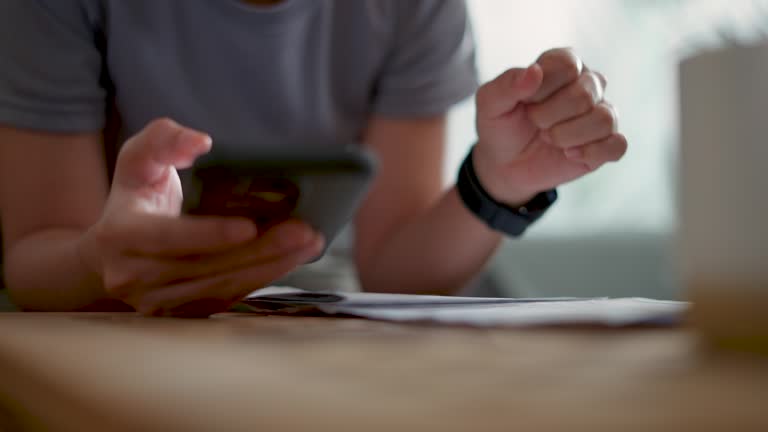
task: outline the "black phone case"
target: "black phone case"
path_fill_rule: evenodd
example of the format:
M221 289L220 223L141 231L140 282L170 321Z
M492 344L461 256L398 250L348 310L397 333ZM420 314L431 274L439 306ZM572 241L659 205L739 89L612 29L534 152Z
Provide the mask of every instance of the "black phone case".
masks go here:
M278 223L290 218L302 219L323 234L328 245L353 217L372 181L376 168L375 160L369 152L357 147L338 149L323 147L282 149L273 147L252 149L240 152L213 152L200 158L186 174L184 197L184 212L188 214L248 217L255 222L260 230L265 230ZM224 146L231 149L238 146Z

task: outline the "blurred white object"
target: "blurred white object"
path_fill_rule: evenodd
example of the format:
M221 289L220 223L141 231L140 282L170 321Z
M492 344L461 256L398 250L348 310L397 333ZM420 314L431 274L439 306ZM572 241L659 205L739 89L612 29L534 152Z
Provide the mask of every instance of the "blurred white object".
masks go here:
M686 280L693 278L725 278L729 280L768 281L768 175L766 169L768 162L768 43L755 46L733 47L701 54L683 61L680 71L681 111L681 154L680 223L683 252L683 275Z
M589 325L615 327L645 325L660 326L677 325L689 305L682 302L653 300L641 298L491 298L362 293L309 292L286 287L270 287L250 293L244 304L259 312L280 311L285 314L305 314L307 307L328 314L340 314L379 320L402 322L421 322L479 327L576 326Z
M725 345L768 351L768 200L765 195L768 184L768 81L768 43L749 46L736 46L697 55L684 61L680 68L681 136L680 209L680 246L683 282L694 304L692 311L694 324L712 340Z

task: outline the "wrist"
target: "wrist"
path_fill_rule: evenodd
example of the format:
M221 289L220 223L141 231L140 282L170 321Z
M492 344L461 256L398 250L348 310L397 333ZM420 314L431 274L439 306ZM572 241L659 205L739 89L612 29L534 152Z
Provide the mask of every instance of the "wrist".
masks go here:
M81 258L80 243L84 233L83 229L45 229L29 235L15 245L13 251L7 262L8 289L13 293L14 300L21 309L33 311L72 311L77 310L107 296L104 292L101 277L92 271Z
M523 203L515 205L509 205L499 201L488 192L480 182L474 167L474 147L467 156L460 168L457 181L457 189L460 197L468 211L473 214L493 229L514 237L522 235L529 226L540 218L557 199L557 192L553 189L537 193Z
M476 145L472 150L473 167L478 180L483 189L495 200L505 205L512 207L517 207L528 202L536 196L540 191L528 190L524 188L511 187L504 182L505 173L508 169L507 165L497 163L497 158L485 151L484 146Z

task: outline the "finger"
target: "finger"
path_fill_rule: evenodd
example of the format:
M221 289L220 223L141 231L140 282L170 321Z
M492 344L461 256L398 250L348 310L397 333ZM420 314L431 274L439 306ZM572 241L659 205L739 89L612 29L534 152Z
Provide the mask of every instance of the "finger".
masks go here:
M583 68L583 64L580 58L570 49L564 48L550 50L544 53L538 58L536 62L541 68L543 72L543 80L541 86L536 93L531 96L527 101L535 103L544 101L556 92L577 80L582 73Z
M316 234L303 243L297 243L290 246L278 246L262 241L234 254L227 254L214 257L206 256L193 261L178 261L166 263L161 275L149 282L148 286L155 287L208 277L257 266L289 256L295 253L313 245L319 241L324 241Z
M254 241L243 244L233 249L220 253L178 257L164 257L141 255L129 255L120 257L120 262L110 268L104 275L105 288L114 296L122 298L168 285L212 276L256 265L263 262L277 259L284 255L289 255L296 251L314 243L320 235L307 228L306 224L296 221L290 221L275 226L262 236Z
M601 102L588 113L579 117L558 124L549 130L547 134L548 140L557 147L564 148L576 147L584 144L600 140L608 137L617 131L618 117L613 106L606 102Z
M324 243L321 235L310 230L303 224L298 222L282 223L272 228L265 234L256 240L220 254L210 255L201 255L179 259L160 259L150 260L141 271L136 273L142 286L153 288L179 282L198 279L259 265L262 263L278 259L312 245L319 240ZM142 278L141 274L148 275Z
M137 311L145 315L172 315L175 310L190 302L202 299L211 300L219 300L223 303L232 303L242 298L251 292L265 286L318 255L322 250L323 242L319 239L313 244L286 256L255 266L206 279L187 282L166 289L155 291L144 296L137 303Z
M604 93L607 87L608 83L606 78L601 72L595 71L591 71L592 73L596 75L601 84Z
M169 167L175 167L180 169L189 167L197 157L209 151L211 147L211 138L204 133L184 127L169 119L159 119L150 123L138 134L126 141L118 157L115 175L115 184L119 186L132 187L138 187L154 184L165 176Z
M255 259L262 258L271 258L299 248L323 236L306 223L295 219L290 219L273 226L252 241L243 244L234 249L228 250L221 253L216 252L215 255L226 261ZM183 261L194 261L208 257L197 254L192 255L171 257Z
M628 148L627 140L622 134L614 134L607 138L578 147L574 147L564 150L565 156L570 160L583 163L591 169L589 170L595 170L606 163L620 160L624 155Z
M130 217L116 218L102 225L96 235L99 242L106 245L111 249L120 248L128 253L140 255L157 255L176 256L218 252L255 239L257 232L256 224L245 218L197 216L170 217L166 216L141 214L131 214Z
M535 64L525 69L510 69L493 80L483 85L477 92L476 99L478 116L485 118L496 118L513 111L520 102L532 96L537 90L541 84L542 78L542 72L540 67Z
M541 129L547 129L561 122L571 119L589 112L603 99L603 87L595 73L588 72L583 74L575 81L558 91L542 102L527 106L527 113L532 122Z

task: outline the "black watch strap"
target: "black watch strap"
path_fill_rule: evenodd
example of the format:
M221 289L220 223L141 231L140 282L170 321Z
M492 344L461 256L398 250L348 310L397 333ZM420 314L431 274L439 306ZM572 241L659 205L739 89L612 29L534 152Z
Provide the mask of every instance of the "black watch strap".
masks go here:
M473 161L473 148L466 157L460 168L457 183L457 188L460 196L466 208L493 229L515 237L523 234L527 228L542 216L546 211L557 199L557 191L553 189L539 193L526 203L517 207L510 207L495 200L482 186L475 172Z

